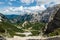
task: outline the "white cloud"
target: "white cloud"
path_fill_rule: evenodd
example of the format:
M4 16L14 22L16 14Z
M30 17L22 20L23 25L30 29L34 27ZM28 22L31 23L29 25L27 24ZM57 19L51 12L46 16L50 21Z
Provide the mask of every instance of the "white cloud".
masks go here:
M31 10L37 11L36 10L38 11L39 10L44 10L46 8L42 5L40 6L34 6L26 8L26 9Z
M41 5L48 4L51 2L54 2L54 0L36 0L37 4L37 5Z
M29 5L29 4L34 2L34 0L20 0L21 2L26 4Z
M10 2L13 1L17 1L15 0L9 0L8 4L10 5L14 4ZM7 1L8 0L6 0L6 1Z
M56 5L57 4L60 4L60 0L55 0Z
M9 7L5 8L2 10L0 11L6 14L8 13L8 14L12 13L10 14L16 14L20 13L18 14L23 13L24 14L26 12L38 11L46 10L44 9L46 8L42 5L43 6L39 6L27 7L19 6L21 7Z
M54 2L56 4L60 4L60 0L24 0L20 0L21 2L27 5L28 5L34 2L35 1L37 2L37 6L48 4L52 2Z
M34 0L37 2L37 6L44 5L46 5L46 9L48 7L51 7L57 4L60 4L60 0Z
M17 1L15 0L9 0L12 1Z
M56 4L60 4L60 0L35 0L37 3L37 5L47 4L51 2L55 2Z
M23 11L24 9L24 7L22 6L18 7L8 7L8 11L9 10L13 12Z
M7 3L10 5L12 5L12 3L10 2Z
M0 4L4 4L4 2L0 2Z
M5 12L7 13L8 12L11 12L7 9L2 11Z

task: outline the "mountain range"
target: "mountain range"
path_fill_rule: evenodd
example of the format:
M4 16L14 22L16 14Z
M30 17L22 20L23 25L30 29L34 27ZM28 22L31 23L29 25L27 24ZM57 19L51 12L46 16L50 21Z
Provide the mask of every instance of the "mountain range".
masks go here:
M58 9L58 5L54 5L53 7L49 7L45 10L41 12L37 11L39 12L28 13L28 12L22 15L13 15L15 14L9 15L4 15L0 13L0 17L1 16L5 17L3 18L8 20L12 23L17 23L27 21L34 22L38 21L36 22L43 22L47 23L48 22L51 15L55 15L54 14Z

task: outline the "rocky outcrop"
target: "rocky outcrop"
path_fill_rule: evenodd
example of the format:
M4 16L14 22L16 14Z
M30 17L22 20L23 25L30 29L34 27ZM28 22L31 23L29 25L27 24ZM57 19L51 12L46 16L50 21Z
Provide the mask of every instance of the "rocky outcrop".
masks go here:
M53 20L52 21L48 23L47 28L45 32L47 34L54 31L55 29L60 28L60 7L59 9L53 18Z
M7 17L1 13L0 14L0 22L3 21L8 21Z

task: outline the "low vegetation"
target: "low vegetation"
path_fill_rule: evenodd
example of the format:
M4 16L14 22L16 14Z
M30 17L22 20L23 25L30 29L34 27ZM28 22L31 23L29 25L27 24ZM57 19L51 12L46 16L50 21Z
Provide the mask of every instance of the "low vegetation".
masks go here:
M11 24L10 22L6 22L2 21L4 22L0 22L0 34L4 36L12 37L16 35L19 36L24 37L26 35L24 34L15 34L18 33L22 33L27 32L31 32L33 34L30 36L38 36L40 33L42 29L45 25L44 23L38 22L33 23L29 22L25 25L24 26L23 28L22 25L24 23L20 23L16 25L17 24ZM18 26L19 26L19 27L18 28ZM20 27L22 28L19 28ZM27 30L29 31L26 31Z
M55 29L53 32L52 32L47 35L49 36L55 36L60 35L60 28Z

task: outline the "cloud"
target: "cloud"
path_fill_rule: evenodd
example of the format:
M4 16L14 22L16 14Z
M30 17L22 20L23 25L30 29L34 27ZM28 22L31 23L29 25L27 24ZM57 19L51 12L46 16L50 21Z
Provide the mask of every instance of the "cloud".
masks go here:
M6 7L2 10L0 9L3 13L8 14L6 13L11 14L9 13L13 14L11 13L15 14L18 14L19 12L19 14L23 12L23 13L26 12L39 11L45 10L46 9L44 5L47 5L47 7L52 6L56 4L60 4L60 0L46 0L48 1L45 0L20 0L19 3L21 1L21 3L28 5L34 2L38 3L36 5L36 6L24 7L20 5L19 7L11 7L13 6L9 7ZM11 1L14 1L19 2L17 0L11 0L7 2L9 3L7 4L12 5ZM4 2L0 2L0 4L4 4Z
M55 0L56 5L57 4L60 4L60 0Z
M60 0L34 0L37 2L37 6L44 5L47 7L45 8L50 7L51 7L57 4L60 4Z
M47 4L50 5L48 4L52 5L49 3L54 2L56 4L60 4L60 0L20 0L21 2L22 3L26 5L30 5L31 3L36 2L37 7L38 6Z
M10 5L14 4L12 2L17 0L9 0L8 3Z
M35 0L37 3L37 5L43 5L48 4L53 1L54 3L54 0Z
M35 10L44 10L46 8L42 5L40 6L34 6L26 8L25 9L37 11Z
M27 4L28 5L34 2L34 0L20 0L21 2Z
M17 1L15 0L9 0L12 1Z
M23 13L24 14L26 12L38 11L41 11L47 9L42 5L43 6L39 6L27 7L19 6L21 7L9 7L5 8L2 10L0 11L6 14L8 13L8 14L12 13L10 14L18 14Z
M10 5L12 5L12 3L10 2L7 3Z
M37 5L43 4L47 4L51 2L56 2L54 3L59 4L60 2L60 0L35 0L37 3Z
M10 5L14 6L12 4L14 3L10 1L15 1L15 2L19 3L24 6L26 5L30 5L32 2L35 6L36 3L37 6L48 4L52 5L49 3L54 2L56 4L60 4L60 0L9 0L9 1L7 0L9 5ZM35 1L35 4L34 3Z
M0 4L4 4L4 2L0 2Z

